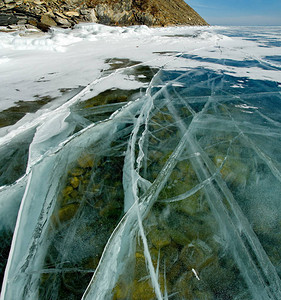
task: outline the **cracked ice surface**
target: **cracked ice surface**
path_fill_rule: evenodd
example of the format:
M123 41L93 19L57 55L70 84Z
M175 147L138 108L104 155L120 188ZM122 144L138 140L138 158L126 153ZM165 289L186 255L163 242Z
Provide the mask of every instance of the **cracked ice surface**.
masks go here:
M280 245L281 141L280 120L281 106L280 83L280 29L240 28L181 28L149 29L145 27L114 28L92 24L80 25L72 31L55 31L41 37L22 37L16 33L5 35L1 46L2 66L7 73L5 89L2 85L3 105L3 121L9 116L14 122L2 123L0 144L1 158L0 190L1 238L5 239L6 232L14 234L2 288L1 299L205 299L281 299ZM41 59L42 66L21 77L17 68L27 68L25 58L31 64ZM22 93L22 99L15 96L13 77ZM7 241L0 252L7 256ZM36 108L31 109L25 102L33 102ZM65 64L57 65L61 59Z

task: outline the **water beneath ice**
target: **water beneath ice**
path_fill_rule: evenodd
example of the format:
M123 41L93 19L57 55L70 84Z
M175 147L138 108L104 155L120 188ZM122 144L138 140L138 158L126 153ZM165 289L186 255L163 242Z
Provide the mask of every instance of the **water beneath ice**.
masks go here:
M54 31L51 36L28 38L6 33L0 52L6 59L2 65L7 73L7 89L2 88L3 102L0 145L1 158L0 177L0 211L1 221L0 270L3 281L0 300L21 299L112 299L116 300L183 299L281 299L280 231L281 219L280 199L281 191L281 132L280 27L264 28L247 27L233 28L226 27L150 29L141 26L124 29L88 24L69 31ZM35 90L23 90L26 84L32 87L31 78L37 79L40 72L57 72L57 62L63 59L68 64L61 65L56 78L41 82L33 81L34 86L39 87L41 93L26 105L17 105L19 100L25 102ZM43 68L18 81L17 64L25 68L21 59L28 59L28 55L42 59ZM17 78L18 89L22 90L22 99L12 97L13 78ZM85 48L78 55L76 51L82 44ZM96 56L94 63L87 59ZM48 99L44 104L37 99ZM115 50L122 49L122 55Z

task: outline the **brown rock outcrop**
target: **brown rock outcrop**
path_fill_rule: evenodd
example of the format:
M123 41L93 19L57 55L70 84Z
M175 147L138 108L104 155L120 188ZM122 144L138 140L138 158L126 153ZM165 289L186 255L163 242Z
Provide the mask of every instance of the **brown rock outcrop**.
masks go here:
M86 0L56 0L52 1L48 0L0 0L0 26L5 26L17 24L20 25L29 24L34 25L43 30L47 30L52 26L59 26L64 28L68 28L80 22L95 22L108 25L128 26L133 25L162 26L187 25L209 25L195 11L182 0Z
M116 0L88 0L86 2L89 7L95 8L96 14L98 21L111 25L137 25L142 24L150 26L162 26L185 25L208 25L207 22L188 5L182 0L122 0L124 1Z

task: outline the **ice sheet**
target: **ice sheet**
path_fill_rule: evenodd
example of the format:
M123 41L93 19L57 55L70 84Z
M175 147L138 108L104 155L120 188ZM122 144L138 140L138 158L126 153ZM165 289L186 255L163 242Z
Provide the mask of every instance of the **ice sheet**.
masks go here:
M1 237L15 229L1 294L2 299L146 299L281 299L280 277L281 273L279 248L281 241L279 229L281 220L280 207L281 182L280 131L281 120L280 67L278 27L270 29L214 27L150 29L146 27L115 28L94 24L78 25L73 31L55 30L40 37L22 36L18 33L8 34L2 43L0 53L10 60L0 65L7 74L1 76L7 85L1 87L6 110L20 100L14 96L12 84L17 83L24 100L30 100L36 91L40 96L52 95L53 99L1 129L0 150L2 154L1 185L0 195ZM35 66L40 59L41 65L23 78L16 68ZM61 60L60 70L52 75ZM13 116L16 110L10 110L8 116ZM23 160L17 165L19 156Z

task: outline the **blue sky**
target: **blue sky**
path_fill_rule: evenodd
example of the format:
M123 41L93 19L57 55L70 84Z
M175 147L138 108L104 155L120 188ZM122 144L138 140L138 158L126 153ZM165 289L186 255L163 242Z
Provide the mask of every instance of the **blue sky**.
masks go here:
M281 25L281 0L209 0L185 0L188 4L200 14L209 24L214 25Z

